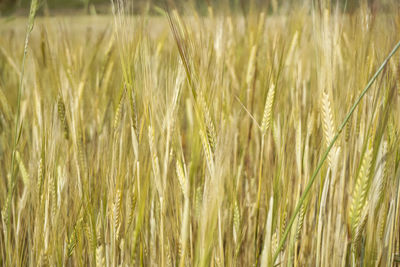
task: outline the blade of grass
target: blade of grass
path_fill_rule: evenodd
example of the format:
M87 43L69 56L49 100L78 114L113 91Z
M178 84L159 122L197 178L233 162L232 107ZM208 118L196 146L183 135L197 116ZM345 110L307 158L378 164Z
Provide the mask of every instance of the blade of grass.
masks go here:
M17 107L15 119L14 137L12 154L11 165L11 183L9 192L11 200L15 185L15 174L14 170L16 149L21 132L22 127L19 126L20 122L20 105L23 86L24 71L25 63L28 47L30 33L32 32L36 13L38 6L38 0L32 0L31 3L29 16L25 38L24 48L22 61L21 66L21 71L20 75L19 86L17 94ZM11 206L11 201L7 204ZM6 207L8 212L10 211L8 207Z
M396 52L400 47L400 40L395 46L372 77L356 100L340 126L337 132L333 138L318 164L299 201L285 231L273 258L273 262L275 262L284 244L293 223L296 217L299 212L301 207L311 188L323 164L327 158L330 151L350 118L364 96L368 91L378 76L386 66L389 60Z

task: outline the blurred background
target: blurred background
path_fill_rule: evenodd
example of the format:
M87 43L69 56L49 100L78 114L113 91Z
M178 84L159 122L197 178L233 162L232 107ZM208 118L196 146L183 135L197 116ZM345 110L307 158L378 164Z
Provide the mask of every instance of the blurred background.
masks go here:
M229 11L243 12L246 13L254 9L263 9L271 13L279 12L284 14L288 11L295 11L295 8L301 6L310 6L319 0L223 0L123 0L130 3L132 13L138 13L149 12L155 15L158 13L154 10L158 7L164 7L167 2L173 2L178 6L189 6L193 8L201 14L206 14L208 5L212 5L216 11L224 11L228 7ZM47 15L51 16L63 14L66 15L80 15L111 14L111 0L41 0L42 9L40 8L41 15ZM332 0L331 3L336 6L338 5L344 12L353 12L360 4L365 3L369 5L371 9L387 12L393 11L393 3L397 3L400 7L400 0ZM0 0L0 16L20 15L24 15L28 12L30 0Z

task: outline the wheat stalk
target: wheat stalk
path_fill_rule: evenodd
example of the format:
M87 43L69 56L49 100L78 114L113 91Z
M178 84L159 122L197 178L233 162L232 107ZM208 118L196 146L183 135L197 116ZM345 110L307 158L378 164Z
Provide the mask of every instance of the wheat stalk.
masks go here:
M400 42L398 42L391 51L378 69L369 81L350 109L342 123L339 127L336 134L331 141L328 147L324 153L308 183L300 199L296 205L296 207L287 227L279 244L277 251L280 251L284 244L290 229L298 213L314 182L316 177L324 162L327 158L330 151L333 147L337 139L341 133L355 110L359 104L361 100L368 91L379 75L387 64L389 60L396 52L400 47ZM276 252L273 258L273 263L277 258L279 252Z

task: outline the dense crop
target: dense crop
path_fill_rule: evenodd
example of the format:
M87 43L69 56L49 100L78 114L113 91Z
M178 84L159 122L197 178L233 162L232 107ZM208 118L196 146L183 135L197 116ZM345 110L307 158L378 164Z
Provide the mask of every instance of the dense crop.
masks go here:
M305 6L284 14L251 10L245 15L227 11L219 13L210 6L205 17L189 9L182 14L174 9L156 9L160 16L140 15L131 16L121 1L113 5L113 17L35 18L31 12L26 36L19 19L0 25L0 264L4 266L255 266L361 266L390 266L399 260L399 195L400 65L397 53L388 61L384 61L400 38L400 17L394 8L392 13L376 11L364 4L350 15L331 5ZM355 101L383 62L387 62L360 102ZM350 117L346 117L354 103L358 103Z

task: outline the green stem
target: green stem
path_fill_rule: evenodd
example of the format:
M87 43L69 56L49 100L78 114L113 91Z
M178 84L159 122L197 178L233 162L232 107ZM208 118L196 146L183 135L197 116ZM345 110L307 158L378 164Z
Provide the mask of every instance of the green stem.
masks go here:
M336 134L330 143L327 149L324 153L321 160L319 162L299 201L296 206L294 213L292 216L280 242L278 248L275 253L273 258L273 262L275 262L287 238L289 232L299 211L313 184L318 174L330 151L350 118L364 96L370 88L378 76L382 71L387 64L389 60L396 52L400 46L400 40L392 50L379 68L375 73L356 100L340 126Z
M31 33L38 4L38 0L32 0L31 4L30 11L25 39L23 55L21 66L21 71L18 91L17 94L17 110L15 120L14 136L12 153L11 166L11 177L9 194L10 200L7 205L11 205L11 200L15 185L15 174L14 170L16 149L21 129L19 128L20 120L20 105L23 86L24 71L25 63L28 47L30 33ZM9 207L6 207L8 212L10 212Z
M264 143L265 135L263 132L261 139L261 147L259 165L258 190L257 195L256 214L256 221L255 238L254 242L255 246L255 251L256 267L258 264L259 253L258 246L258 234L259 214L260 203L261 193L261 185L262 175L263 161L264 147Z

